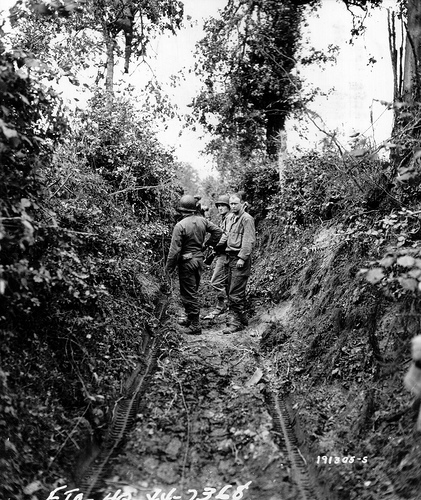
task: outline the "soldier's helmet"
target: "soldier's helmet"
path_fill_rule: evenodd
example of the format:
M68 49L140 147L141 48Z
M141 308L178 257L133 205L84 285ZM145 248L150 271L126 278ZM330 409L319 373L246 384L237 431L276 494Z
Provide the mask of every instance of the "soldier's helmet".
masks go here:
M191 195L184 195L179 199L178 210L180 212L195 212L197 209L197 202L195 198Z
M216 200L215 204L217 208L220 205L225 205L229 208L230 208L229 197L228 195L222 195Z

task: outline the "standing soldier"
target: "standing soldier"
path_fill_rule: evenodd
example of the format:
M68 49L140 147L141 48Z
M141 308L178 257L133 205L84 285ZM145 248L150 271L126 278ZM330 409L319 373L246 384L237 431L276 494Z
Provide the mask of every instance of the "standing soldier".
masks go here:
M228 259L224 245L219 245L217 248L217 255L215 261L215 268L210 283L216 292L217 294L217 304L214 310L209 313L204 319L213 319L217 316L224 313L226 310L226 302L225 302L227 290L227 269ZM221 221L219 226L225 234L227 217L230 210L229 195L222 195L217 200L215 204L221 217Z
M246 290L247 283L251 270L251 255L255 239L255 226L253 217L244 211L244 205L239 194L233 194L229 199L231 211L226 220L226 232L216 247L217 250L226 243L226 253L228 258L227 267L228 274L227 285L228 301L230 312L227 322L228 327L223 333L232 333L241 330L243 326L248 326L248 321L245 310Z
M178 210L183 218L174 226L170 248L166 264L166 271L171 274L178 265L179 280L181 300L187 316L186 324L187 328L185 333L192 334L202 334L199 318L200 310L198 291L203 267L203 255L202 251L207 231L211 236L207 242L209 246L215 245L223 234L220 228L197 213L196 199L190 195L185 195L180 198Z

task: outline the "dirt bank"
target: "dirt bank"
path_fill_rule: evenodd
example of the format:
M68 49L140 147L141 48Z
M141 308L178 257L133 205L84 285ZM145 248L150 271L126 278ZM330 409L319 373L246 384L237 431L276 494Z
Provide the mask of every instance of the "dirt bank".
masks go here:
M302 440L302 450L316 475L318 486L328 486L329 498L375 500L421 499L421 440L414 427L418 408L403 387L403 377L410 363L409 341L420 328L420 306L415 297L398 299L385 296L358 274L368 261L381 255L381 248L367 244L367 238L350 238L341 224L330 223L301 232L297 237L287 239L272 229L265 231L272 243L260 246L254 276L254 300L259 301L259 289L274 306L280 300L288 303L288 310L280 317L275 319L261 335L261 350L263 358L278 367L276 378L290 402L297 426L296 433Z

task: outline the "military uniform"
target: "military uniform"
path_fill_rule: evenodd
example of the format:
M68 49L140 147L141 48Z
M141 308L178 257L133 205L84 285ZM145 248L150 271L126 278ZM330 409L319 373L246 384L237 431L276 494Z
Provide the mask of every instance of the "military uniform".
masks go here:
M229 214L226 221L226 235L222 237L216 248L226 243L227 265L227 290L230 315L228 323L234 327L233 331L248 323L245 311L246 289L247 283L251 270L251 255L255 241L255 226L253 217L242 209L237 214L233 213ZM237 263L239 259L244 261L243 267L237 267Z
M227 268L228 260L227 255L224 249L220 248L217 252L216 260L214 271L210 283L211 285L217 293L218 304L223 308L223 303L224 305L226 295L227 275ZM224 217L224 219L220 225L221 230L225 232L226 221Z
M183 219L176 224L173 231L169 252L166 264L166 271L172 273L178 266L181 300L183 305L190 325L190 331L186 333L200 333L199 315L200 309L198 292L203 268L203 249L206 233L210 233L211 236L207 242L207 245L215 245L222 236L222 230L217 226L203 217L198 215L191 210L190 213L186 213Z
M227 280L228 274L227 268L228 264L228 258L224 247L220 246L217 252L215 263L215 267L210 282L211 285L217 294L217 307L207 315L204 319L212 319L226 311ZM229 202L229 196L225 195L221 195L215 203L216 207L226 206L229 212L230 207ZM226 232L226 228L228 212L224 213L221 213L221 221L219 225L224 234Z

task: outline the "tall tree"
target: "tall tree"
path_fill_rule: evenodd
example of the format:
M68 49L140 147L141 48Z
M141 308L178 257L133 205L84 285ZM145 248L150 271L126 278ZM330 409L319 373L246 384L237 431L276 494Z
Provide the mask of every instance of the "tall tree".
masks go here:
M391 159L394 166L393 173L399 172L399 181L409 180L419 182L421 178L420 160L421 156L421 126L419 122L419 116L421 92L421 3L417 0L398 0L394 8L388 7L389 45L394 79L393 84L393 99L394 121L392 135L396 148L392 151ZM402 29L404 41L403 46L398 45L397 38L398 25ZM369 7L361 0L354 0L353 4L365 10ZM370 7L376 7L383 4L382 0L376 0ZM342 0L348 5L350 0Z
M72 63L65 55L71 45L73 57L83 65L92 54L100 54L105 62L102 65L105 70L105 86L108 92L112 94L114 81L114 68L119 57L124 58L124 71L128 73L131 58L144 58L150 41L154 34L168 30L174 33L180 28L183 16L183 3L178 0L65 0L54 2L43 2L35 3L30 0L19 0L11 12L13 25L19 25L22 48L26 48L45 57L50 53L53 47L60 52L62 57L57 59L65 64L63 69L68 70ZM60 40L54 44L55 39ZM40 37L40 32L45 34Z
M403 94L404 100L412 105L419 100L421 93L421 3L416 0L407 0L406 43L403 82Z
M421 126L419 120L419 116L421 92L421 3L416 0L401 0L400 5L400 10L399 14L402 19L406 37L403 60L403 70L399 76L400 80L395 87L395 116L393 132L394 139L398 147L392 158L395 166L394 170L399 172L399 177L401 181L409 180L418 184L421 180L420 158L421 154ZM394 67L395 81L398 70ZM398 91L396 96L396 87Z
M277 139L279 132L283 130L286 118L298 104L297 90L300 84L293 72L295 65L295 57L300 37L300 27L306 5L316 5L316 1L299 2L288 0L229 0L227 6L222 10L220 19L210 19L205 25L206 36L198 45L200 58L197 64L197 72L204 76L205 88L194 101L194 110L199 119L216 138L209 145L208 150L213 153L219 149L220 142L233 141L237 143L237 148L243 157L250 157L255 150L265 150L271 156L277 156Z

